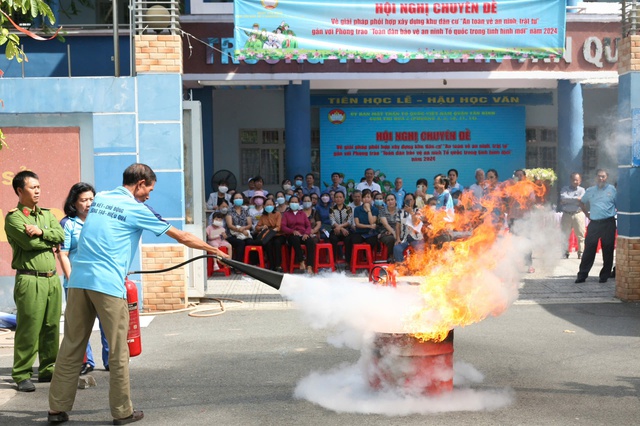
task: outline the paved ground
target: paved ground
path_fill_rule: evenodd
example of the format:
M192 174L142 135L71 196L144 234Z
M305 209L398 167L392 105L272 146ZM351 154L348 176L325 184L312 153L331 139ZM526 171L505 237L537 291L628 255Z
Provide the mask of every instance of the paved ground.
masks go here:
M449 397L425 399L371 395L356 378L349 382L360 352L345 347L337 348L327 344L329 331L308 326L293 306L270 287L243 276L213 278L208 281L210 296L240 300L245 303L226 302L227 312L219 317L195 318L185 314L157 315L143 331L143 354L131 361L132 389L135 405L146 412L145 424L294 425L420 425L430 421L445 425L494 425L498 424L555 425L635 425L640 417L640 370L637 363L637 352L640 347L640 306L615 300L613 280L603 285L597 282L598 262L592 270L592 275L585 284L574 285L578 259L562 260L549 272L540 267L521 282L519 301L504 314L456 331L455 361L457 374L455 390ZM0 348L0 424L21 425L44 423L49 384L36 384L38 390L32 394L17 393L10 377L12 349ZM107 400L108 373L97 369L93 374L99 386L79 391L71 424L110 424ZM91 337L95 348L100 345L97 331ZM0 336L0 345L12 336ZM338 368L334 378L328 371ZM365 280L364 274L353 279Z

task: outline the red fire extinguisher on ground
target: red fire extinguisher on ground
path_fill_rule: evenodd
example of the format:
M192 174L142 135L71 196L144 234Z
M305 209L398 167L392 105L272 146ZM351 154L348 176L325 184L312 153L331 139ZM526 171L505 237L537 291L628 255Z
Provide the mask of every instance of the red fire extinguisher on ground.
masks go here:
M141 352L141 343L140 322L138 306L138 291L136 286L130 279L125 279L125 285L127 293L127 298L129 313L129 326L127 340L130 356L131 357L138 356Z

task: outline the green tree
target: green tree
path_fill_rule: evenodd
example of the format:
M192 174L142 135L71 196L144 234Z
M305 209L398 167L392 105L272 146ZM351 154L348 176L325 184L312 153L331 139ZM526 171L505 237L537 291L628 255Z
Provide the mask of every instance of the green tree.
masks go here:
M14 16L29 15L33 18L40 16L46 17L53 23L55 20L53 13L49 6L42 0L0 0L0 47L5 46L5 55L8 60L15 60L19 62L28 60L26 55L20 47L20 40L17 33L9 30L13 28L30 36L33 34L22 28L15 23ZM0 150L6 145L4 136L0 128ZM2 99L0 99L0 106L3 107ZM0 69L0 77L2 73Z

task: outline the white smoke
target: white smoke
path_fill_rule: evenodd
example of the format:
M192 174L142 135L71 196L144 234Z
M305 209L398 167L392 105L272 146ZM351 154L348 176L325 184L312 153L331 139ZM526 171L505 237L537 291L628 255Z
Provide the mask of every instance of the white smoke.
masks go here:
M428 283L429 277L398 278L398 287L378 286L335 273L313 277L297 275L285 275L280 290L283 296L293 301L312 328L332 331L327 341L335 347L345 347L361 351L361 356L357 364L340 366L330 371L314 372L299 382L294 395L338 412L374 413L396 416L454 411L472 411L497 409L511 404L514 399L513 391L506 389L471 388L484 380L483 375L471 365L456 359L453 368L453 391L426 396L420 391L431 384L414 379L413 371L403 371L397 359L375 351L375 336L381 333L407 333L406 323L409 314L422 307L425 302L417 287L405 281L420 281ZM552 213L541 209L519 224L519 235L510 235L500 239L478 258L453 259L458 262L473 262L473 275L449 284L453 293L473 292L473 299L486 304L487 308L479 307L483 317L500 315L517 299L519 285L526 269L524 260L530 249L535 253L537 267L547 267L561 257L562 238ZM411 383L372 385L372 368L390 371L392 376L411 377ZM430 331L431 321L437 324L441 316L439 312L434 311L420 317L426 321L423 330ZM451 368L441 369L443 377L438 377L439 368L435 369L430 380L441 381L451 380ZM430 362L435 368L440 361L435 359ZM372 361L374 351L378 358ZM486 265L493 265L491 270Z
M424 396L404 392L402 388L378 390L372 389L363 372L364 367L362 358L357 364L343 365L327 372L314 372L300 381L295 390L294 396L317 404L325 408L338 412L370 414L381 414L389 416L405 416L415 414L426 414L457 411L471 411L494 410L510 405L514 399L514 393L508 389L473 389L468 386L481 380L483 375L468 364L457 361L454 365L454 390L435 396Z

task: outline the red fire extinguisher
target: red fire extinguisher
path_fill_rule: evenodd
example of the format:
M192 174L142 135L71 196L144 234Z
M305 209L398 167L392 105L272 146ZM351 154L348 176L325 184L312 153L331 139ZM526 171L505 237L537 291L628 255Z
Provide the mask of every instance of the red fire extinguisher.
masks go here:
M141 352L141 343L140 322L138 306L138 291L136 286L130 279L125 279L125 285L127 293L127 298L129 313L129 326L127 340L130 357L138 356Z

